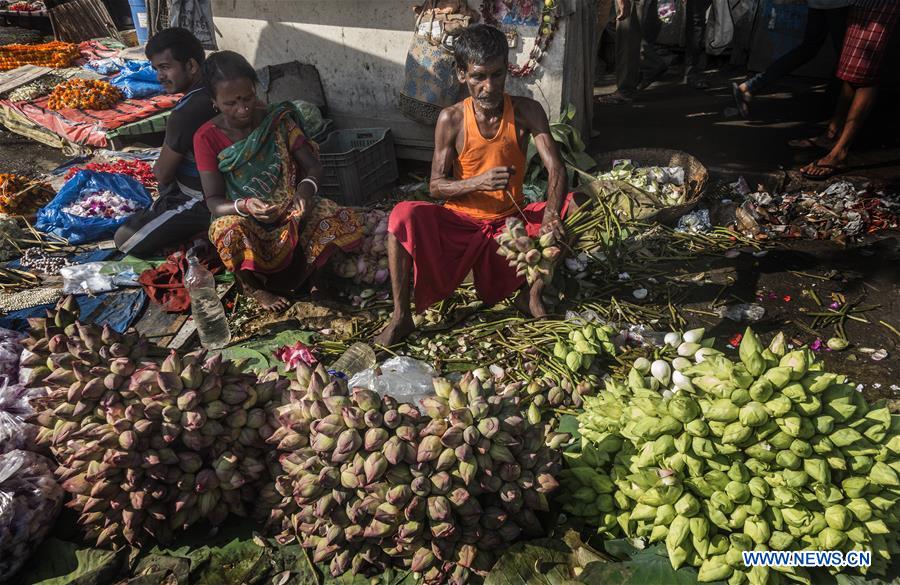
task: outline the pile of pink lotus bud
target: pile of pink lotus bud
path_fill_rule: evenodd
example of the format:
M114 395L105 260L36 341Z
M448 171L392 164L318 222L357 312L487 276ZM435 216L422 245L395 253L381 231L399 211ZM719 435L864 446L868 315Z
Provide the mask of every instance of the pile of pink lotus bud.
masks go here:
M529 285L540 280L547 281L552 275L552 270L556 260L561 255L561 250L557 243L555 234L551 232L544 234L537 238L532 238L528 235L524 224L519 217L508 217L505 226L496 239L499 246L498 253L509 261L509 265L516 269L517 276L524 276Z
M365 218L362 243L359 250L345 256L334 265L335 274L342 278L353 279L355 283L366 285L379 285L385 283L389 277L388 267L387 244L388 215L386 211L374 209L359 214Z
M174 533L203 520L217 526L229 515L265 517L280 497L268 487L272 482L265 457L273 450L266 444L274 429L268 423L266 407L272 398L280 398L289 383L270 373L262 378L241 373L237 364L226 364L218 357L206 359L203 350L181 356L174 352L167 354L134 332L122 333L77 322L77 307L71 297L45 319L33 319L21 364L29 368L28 385L48 387L48 396L33 400L39 447L49 449L59 464L55 473L64 490L73 496L67 505L79 514L78 522L87 539L101 546L118 547L150 540L167 543Z
M537 514L548 510L547 495L559 485L554 478L559 466L559 453L546 445L543 425L532 425L523 417L518 385L495 390L493 380L480 381L469 373L456 386L441 378L435 380L436 396L422 400L424 415L415 407L358 387L349 391L343 383L301 366L288 403L276 408L279 425L269 442L279 444L281 472L276 479L276 490L285 498L272 514L271 523L282 530L280 542L296 541L312 551L315 563L328 563L334 576L348 572L374 574L389 566L405 567L421 574L426 583L465 583L472 573L483 574L491 568L498 552L519 538L544 535Z
M526 413L528 419L531 424L538 424L544 412L559 408L581 408L584 403L584 397L595 395L595 385L588 380L583 380L576 383L567 378L563 378L561 382L549 377L534 379L521 385L520 394L528 405Z

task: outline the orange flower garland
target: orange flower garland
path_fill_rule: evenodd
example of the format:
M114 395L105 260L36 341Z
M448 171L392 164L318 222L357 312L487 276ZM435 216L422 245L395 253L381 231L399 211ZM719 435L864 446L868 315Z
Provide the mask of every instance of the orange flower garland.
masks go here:
M77 109L99 110L108 109L123 98L123 94L119 89L107 82L99 80L72 79L57 86L50 95L48 103L48 108L55 110L70 108Z
M46 184L32 181L26 177L18 175L0 173L0 213L11 215L29 215L33 213L52 199L54 195L53 190Z
M0 46L0 71L8 71L26 65L33 65L57 68L69 67L74 59L81 57L76 44L54 41L48 43L32 45L13 44Z

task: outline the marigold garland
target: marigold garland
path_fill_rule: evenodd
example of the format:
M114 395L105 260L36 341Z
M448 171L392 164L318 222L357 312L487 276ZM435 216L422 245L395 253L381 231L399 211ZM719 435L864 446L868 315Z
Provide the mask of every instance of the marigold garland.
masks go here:
M0 213L10 215L29 215L33 213L52 199L54 195L52 188L47 184L33 181L21 175L0 173Z
M55 41L47 43L31 45L12 44L0 46L0 71L8 71L26 65L32 65L59 68L69 67L75 59L81 57L76 44Z
M109 108L123 98L122 92L116 87L105 81L80 79L72 79L55 87L51 94L48 103L48 109L57 110L69 108L78 109L101 110Z
M548 49L553 36L558 27L560 17L559 6L559 0L545 0L541 12L541 24L528 60L524 65L520 66L510 63L508 67L510 74L516 77L525 77L531 75L537 68L541 59ZM500 24L496 16L495 0L486 0L482 5L482 13L485 23L500 28Z

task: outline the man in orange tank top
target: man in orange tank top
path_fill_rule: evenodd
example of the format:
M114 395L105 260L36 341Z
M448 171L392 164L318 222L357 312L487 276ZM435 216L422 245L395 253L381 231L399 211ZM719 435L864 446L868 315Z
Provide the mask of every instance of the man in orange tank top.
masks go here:
M374 341L388 347L415 331L410 302L412 289L418 313L451 294L472 270L478 297L489 306L519 291L516 306L538 318L547 314L542 302L543 282L528 287L498 253L495 238L503 228L507 217L516 215L523 219L531 237L551 230L562 236L561 218L568 205L566 171L542 106L533 99L505 94L505 83L508 66L508 48L506 36L496 28L479 24L462 31L454 40L459 80L466 86L471 97L442 111L437 122L430 188L432 199L445 201L443 205L424 202L402 202L393 209L389 221L388 251L394 303L393 319ZM550 176L546 202L525 205L523 190L527 146L531 137Z

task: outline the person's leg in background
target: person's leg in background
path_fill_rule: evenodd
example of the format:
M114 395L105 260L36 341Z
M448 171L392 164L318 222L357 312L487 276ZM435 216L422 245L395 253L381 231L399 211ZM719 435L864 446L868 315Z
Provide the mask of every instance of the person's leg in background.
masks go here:
M764 71L755 75L741 84L733 84L733 92L735 100L742 115L746 117L749 112L749 103L753 97L785 76L811 60L816 56L824 43L829 31L826 9L809 8L804 35L799 45L775 61Z
M627 103L633 100L640 78L641 29L640 20L637 14L638 7L627 0L617 0L617 15L615 39L617 92L602 97L602 103Z
M758 74L741 84L740 89L751 96L758 93L814 58L818 53L827 37L829 30L826 10L810 8L808 12L807 24L800 44L771 64L765 71Z
M641 79L638 85L639 90L645 89L665 74L668 68L665 62L654 48L662 26L658 11L658 0L638 0L635 6L640 20L641 39L640 48L640 65Z
M594 41L594 54L598 56L596 60L597 66L594 73L595 79L599 78L604 72L600 70L600 63L604 63L599 57L601 41L603 34L611 18L613 0L596 0L596 27Z
M708 84L703 77L703 71L706 66L705 40L706 30L707 12L711 5L712 0L686 0L685 17L686 32L685 37L685 71L684 82L697 90L708 88Z

